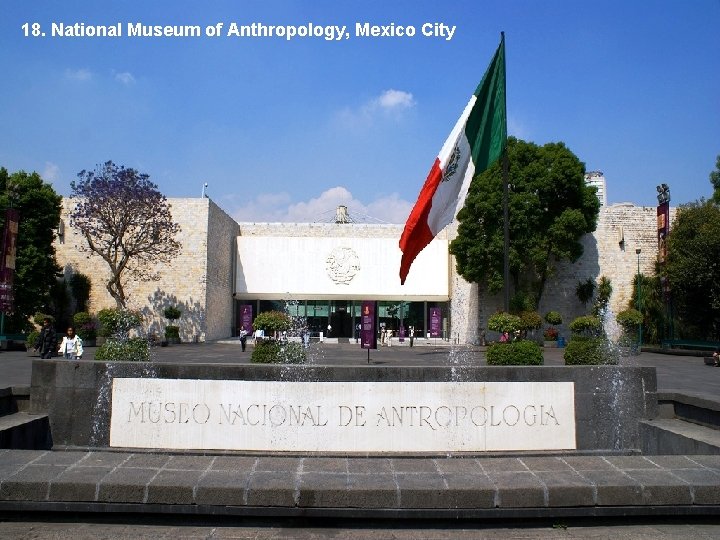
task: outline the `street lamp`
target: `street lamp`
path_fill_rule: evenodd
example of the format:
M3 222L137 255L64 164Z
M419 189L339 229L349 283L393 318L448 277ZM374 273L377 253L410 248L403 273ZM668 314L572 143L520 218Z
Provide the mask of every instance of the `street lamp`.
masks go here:
M641 248L636 248L637 260L637 310L642 314L642 299L641 290L642 286L641 283L640 264L640 260ZM643 320L641 320L639 325L638 332L638 350L640 351L642 344Z

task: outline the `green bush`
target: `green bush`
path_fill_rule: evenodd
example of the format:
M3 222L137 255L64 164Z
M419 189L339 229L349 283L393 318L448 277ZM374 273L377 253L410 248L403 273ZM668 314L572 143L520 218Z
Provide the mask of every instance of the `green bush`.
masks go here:
M33 322L38 326L42 326L45 319L49 319L51 322L51 326L54 326L55 322L54 316L44 313L40 312L36 312L33 317Z
M605 342L601 337L589 337L576 335L571 338L564 351L564 360L566 365L590 365L613 364L617 362L617 359L610 355Z
M278 311L269 311L258 314L253 323L253 329L255 330L262 329L265 333L266 337L276 332L280 332L288 330L291 328L291 319L286 313Z
M577 318L570 323L570 329L573 334L588 337L599 337L602 329L602 324L600 319L595 316L582 316Z
M165 328L165 337L169 339L179 339L179 327L170 325Z
M74 314L73 319L73 325L78 336L84 341L96 339L97 332L95 323L89 313L83 311Z
M616 316L617 323L626 331L633 330L637 329L639 325L643 323L643 316L638 310L630 308L622 311Z
M543 365L543 360L542 349L538 344L527 340L522 340L509 343L495 343L490 345L487 350L487 365Z
M562 324L562 317L560 313L556 311L550 311L545 314L544 319L549 325L553 326L557 325Z
M181 317L182 311L175 306L169 306L164 309L163 313L166 318L171 321L179 319Z
M282 343L274 340L260 340L255 346L251 355L251 362L256 363L300 364L305 362L306 358L305 351L301 344L293 342L286 342Z
M535 311L524 311L520 313L521 325L521 329L525 331L530 331L535 330L541 327L543 320L539 313Z
M107 308L99 311L98 315L98 319L100 323L100 328L99 335L109 337L128 333L130 329L137 327L142 323L142 317L139 312L116 308Z
M34 330L27 334L26 341L25 340L26 347L28 350L34 348L37 341L40 335L40 331Z
M488 320L488 329L501 333L506 332L512 334L522 329L522 320L516 315L504 312L500 312L492 315Z
M99 361L130 361L147 362L150 358L150 352L148 340L137 337L126 340L119 340L110 338L101 346L96 350L95 359Z

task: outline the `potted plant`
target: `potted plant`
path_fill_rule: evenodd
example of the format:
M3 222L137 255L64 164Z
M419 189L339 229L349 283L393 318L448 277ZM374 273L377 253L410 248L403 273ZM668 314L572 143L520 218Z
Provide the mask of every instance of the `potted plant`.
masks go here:
M73 317L73 321L76 333L82 340L84 346L89 347L88 346L92 347L96 346L97 330L95 322L90 314L86 312L78 312Z
M557 325L562 324L562 317L558 311L549 311L544 317L545 322L551 325L545 329L543 334L544 338L544 347L557 347L557 344L559 336L559 331L554 327Z
M165 337L168 343L173 343L177 344L180 343L179 326L172 324L175 320L180 318L182 313L180 309L174 306L167 306L163 312L164 316L169 320L171 324L168 325L165 330Z
M41 333L37 330L34 330L28 333L25 341L27 356L39 356L39 354L34 348L37 341Z

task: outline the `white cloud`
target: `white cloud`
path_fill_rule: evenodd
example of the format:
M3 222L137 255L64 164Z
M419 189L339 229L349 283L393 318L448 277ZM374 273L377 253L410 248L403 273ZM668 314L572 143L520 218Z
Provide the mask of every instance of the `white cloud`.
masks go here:
M65 77L71 80L80 81L82 82L92 80L92 72L85 68L75 70L67 69L65 71Z
M348 107L343 109L336 114L337 119L343 127L366 127L372 125L378 117L388 117L396 119L400 118L404 112L415 107L416 103L412 94L401 90L390 89L384 91L379 95L367 101L356 109Z
M236 220L242 222L332 222L337 206L342 205L347 206L350 217L354 222L371 223L405 223L413 204L404 200L396 193L381 196L366 204L355 198L346 187L337 186L322 192L319 196L303 201L293 203L287 193L271 194L260 193L251 198L240 202L237 197L224 199L227 204L234 207L230 212Z
M407 92L393 89L385 90L375 101L374 104L375 106L385 110L401 110L414 107L415 102L412 94Z
M54 182L59 179L60 170L59 166L55 164L47 161L41 175L44 181L49 182Z
M123 72L121 73L115 73L114 77L116 81L117 81L125 85L130 85L134 84L136 80L132 74L128 72Z

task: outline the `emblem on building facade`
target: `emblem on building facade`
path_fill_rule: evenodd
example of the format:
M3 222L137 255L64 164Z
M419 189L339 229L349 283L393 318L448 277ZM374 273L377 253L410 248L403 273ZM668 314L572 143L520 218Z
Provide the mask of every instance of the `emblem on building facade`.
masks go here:
M348 285L355 276L360 270L360 259L354 250L349 247L336 247L331 251L326 260L326 270L331 280L338 284Z

